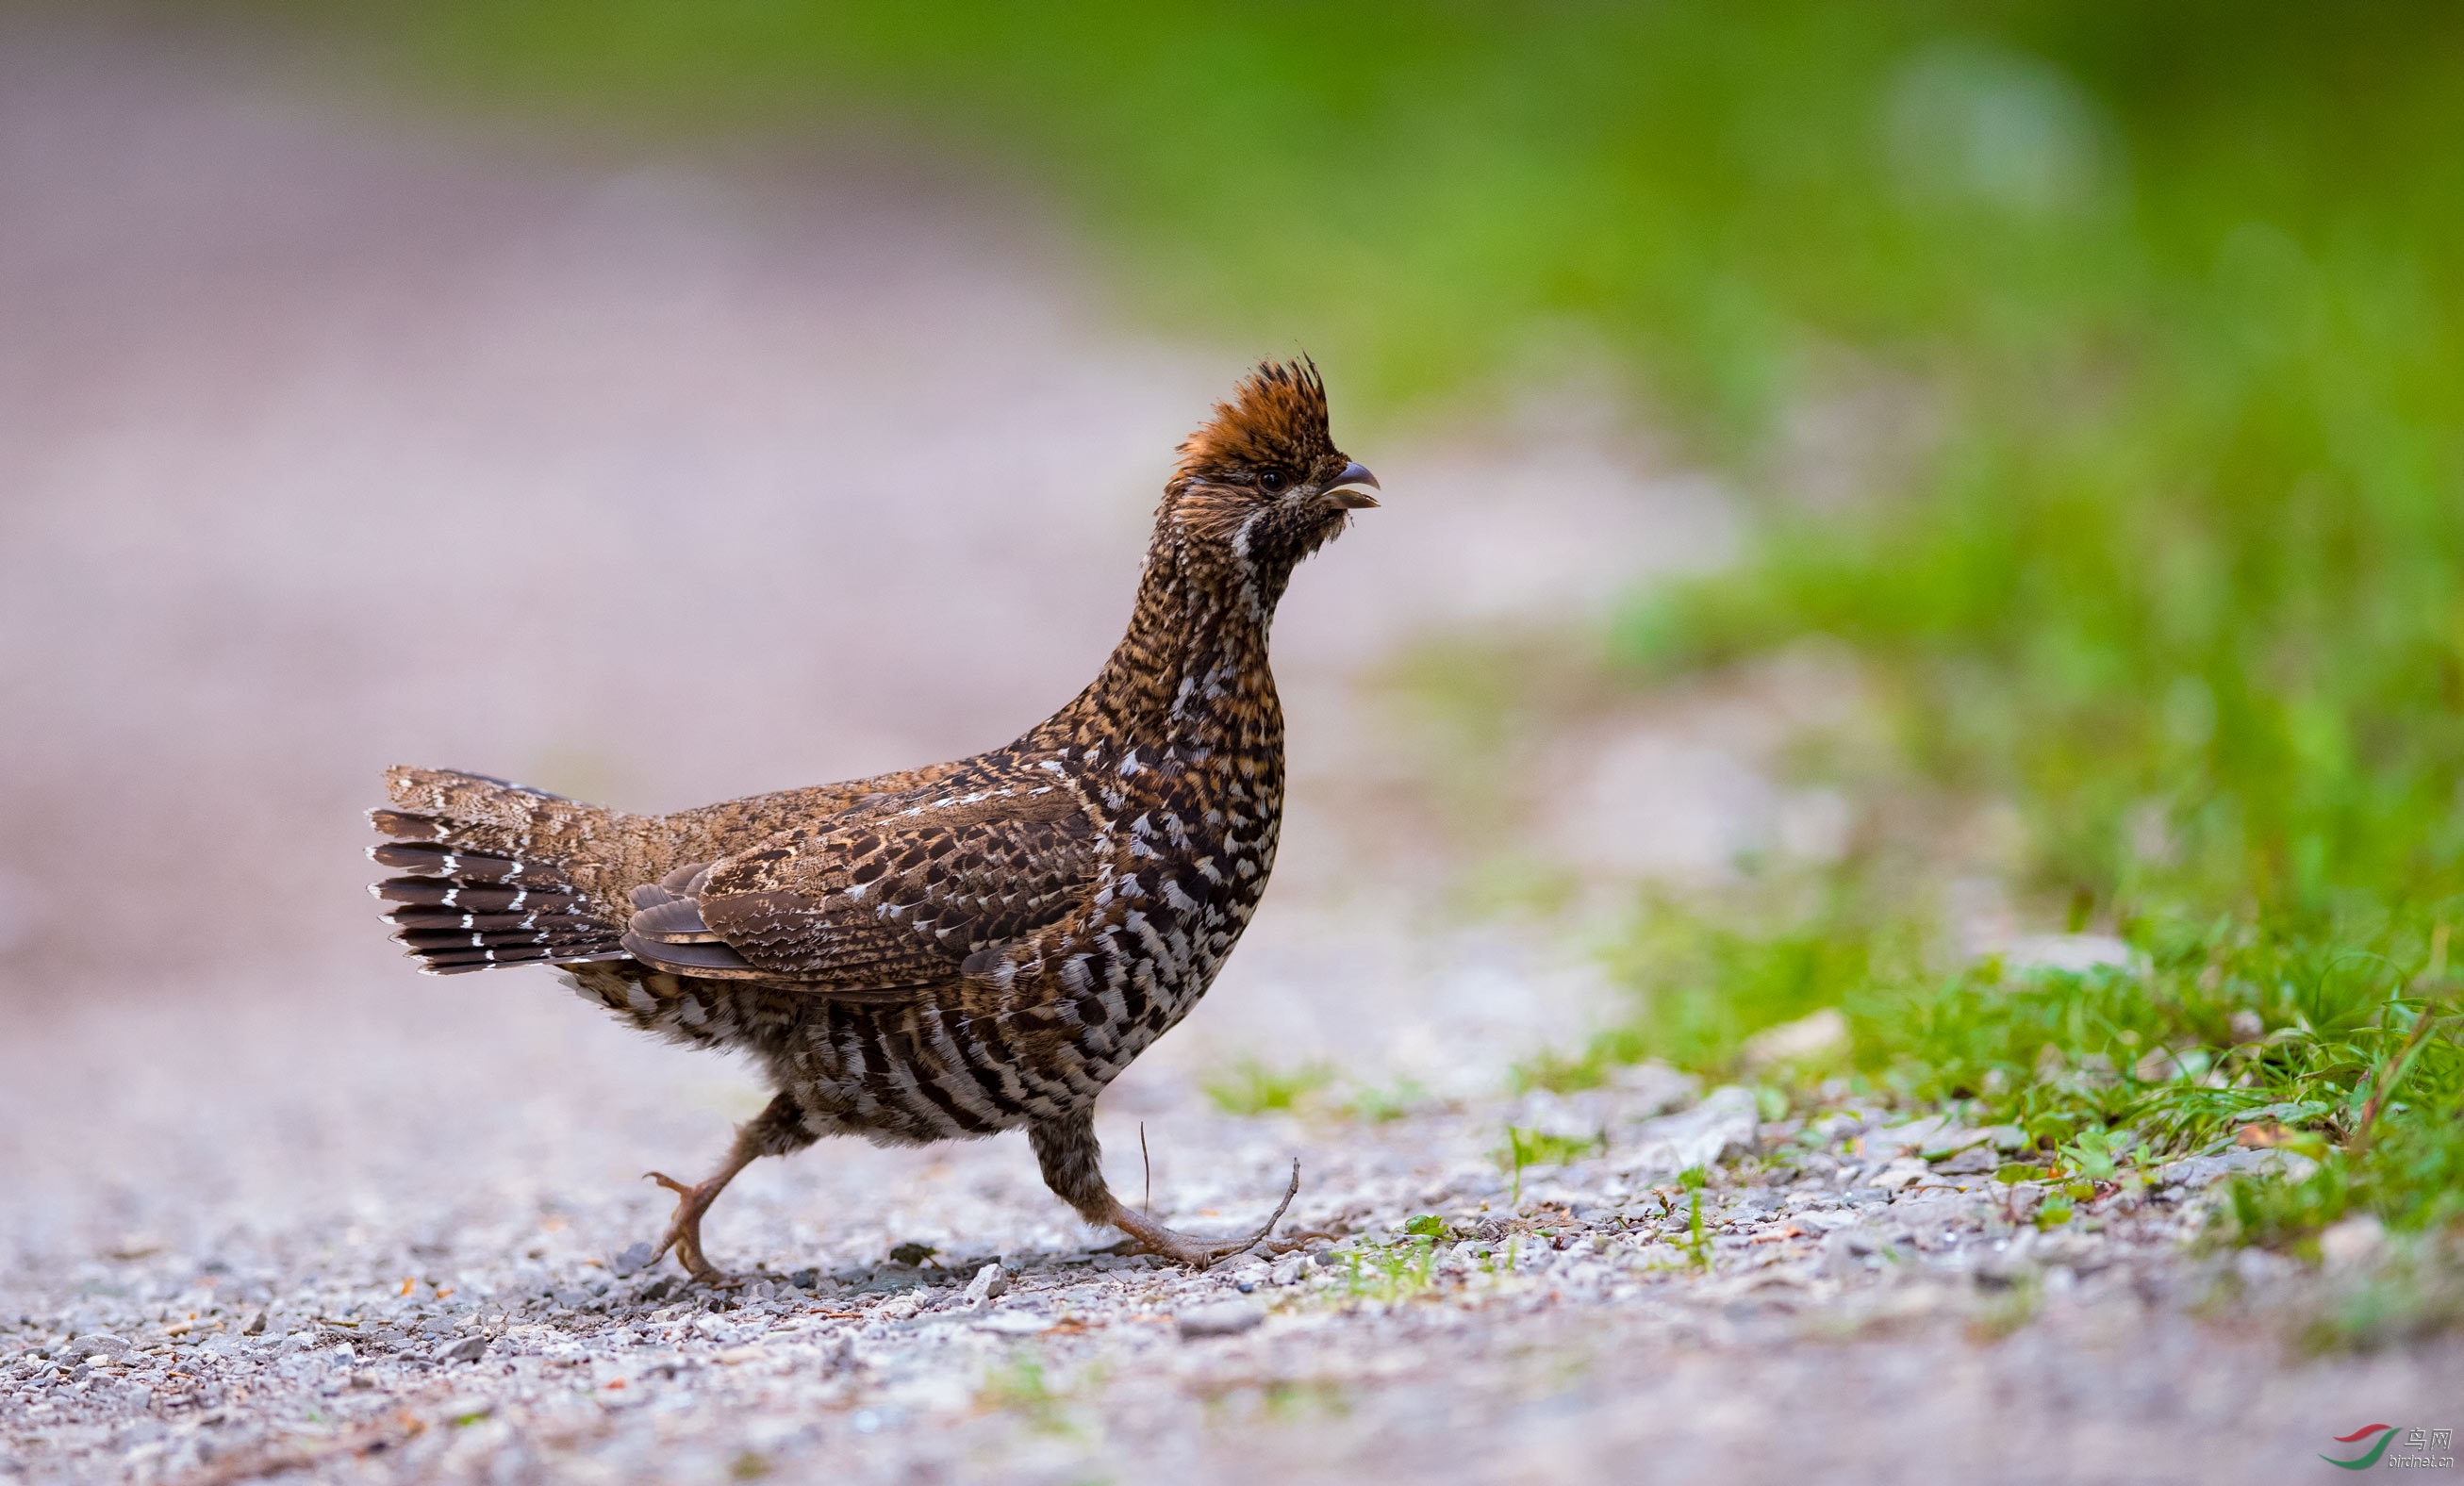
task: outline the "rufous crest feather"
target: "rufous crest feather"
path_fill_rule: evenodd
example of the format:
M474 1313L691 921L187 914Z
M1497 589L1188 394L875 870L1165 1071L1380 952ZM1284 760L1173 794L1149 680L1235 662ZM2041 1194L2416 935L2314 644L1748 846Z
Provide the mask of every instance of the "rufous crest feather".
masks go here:
M1336 451L1331 436L1326 391L1314 362L1305 356L1291 362L1263 361L1238 384L1231 399L1215 404L1212 418L1179 446L1177 474L1180 479L1200 478L1241 470L1274 467L1306 471Z

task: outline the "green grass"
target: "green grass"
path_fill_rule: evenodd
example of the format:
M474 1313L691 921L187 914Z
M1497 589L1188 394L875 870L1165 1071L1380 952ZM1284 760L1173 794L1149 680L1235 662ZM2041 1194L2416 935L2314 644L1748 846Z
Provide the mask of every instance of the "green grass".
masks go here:
M1334 1078L1334 1069L1318 1062L1292 1068L1274 1068L1254 1058L1243 1058L1223 1071L1203 1081L1201 1086L1212 1103L1223 1113L1247 1116L1294 1110L1309 1096L1326 1087Z
M1577 1054L1546 1052L1516 1065L1516 1084L1567 1092L1601 1085L1614 1066L1654 1056L1691 1069L1730 1062L1749 1034L1837 1002L1864 973L1869 952L1860 936L1835 926L1719 923L1688 910L1670 898L1653 897L1639 910L1629 931L1611 951L1610 964L1640 994L1634 1018L1598 1034ZM1720 988L1716 995L1690 994L1706 985Z
M1691 1265L1698 1270L1707 1270L1711 1263L1711 1250L1702 1213L1702 1193L1708 1181L1707 1171L1698 1165L1680 1172L1681 1182L1688 1196L1687 1235L1682 1246Z
M1828 1003L1843 1009L1851 1034L1848 1077L1793 1090L1809 1106L1852 1089L1908 1108L1947 1108L1969 1125L2015 1125L2056 1171L2109 1179L2120 1167L2217 1148L2238 1138L2285 1146L2319 1161L2299 1183L2242 1183L2233 1191L2233 1234L2239 1240L2299 1249L2326 1224L2367 1211L2397 1231L2453 1227L2464 1214L2464 981L2445 965L2443 925L2387 914L2339 919L2321 931L2276 937L2245 918L2133 921L2126 929L2148 958L2144 967L2074 973L2008 971L1991 959L1955 972L1927 972L1918 959L1882 957L1844 983L1787 978L1795 995L1771 996L1766 959L1752 954L1711 959L1708 974L1654 982L1638 1020L1600 1037L1574 1064L1601 1064L1654 1051L1718 1077L1740 1074L1739 1054L1756 1017L1727 1022L1736 1001L1755 1006L1765 1025ZM1727 944L1739 929L1697 926L1701 935ZM1699 1035L1705 1021L1727 1027L1725 1038Z
M1407 1235L1387 1244L1357 1238L1350 1248L1337 1251L1348 1298L1375 1300L1393 1305L1426 1291L1434 1280L1437 1236L1422 1235Z
M1725 1071L1751 1032L1829 1005L1850 1016L1852 1078L1899 1099L2021 1124L2057 1148L2126 1128L2144 1154L2201 1147L2254 1124L2316 1143L2322 1164L2300 1189L2246 1192L2239 1231L2286 1244L2356 1206L2416 1229L2457 1221L2459 1045L2443 944L2464 895L2464 10L2437 4L1813 3L1165 5L733 0L443 0L416 8L274 7L372 38L393 66L450 96L653 131L900 129L931 135L1049 193L1105 248L1108 276L1150 318L1262 351L1306 344L1330 370L1346 422L1459 416L1506 388L1608 387L1760 504L1762 535L1737 571L1637 598L1616 623L1612 651L1633 686L1717 668L1818 634L1847 646L1886 714L1898 759L1880 801L2005 807L2020 842L1997 868L2041 925L2108 927L2146 956L2145 977L2018 975L1947 965L1924 849L1858 853L1810 885L1766 881L1719 901L1643 904L1618 955L1640 1007L1632 1024L1526 1077L1572 1087L1645 1054ZM1287 1108L1302 1087L1263 1072L1228 1082L1227 1108ZM1503 718L1524 684L1510 667L1482 682Z
M987 1370L977 1397L979 1407L1015 1412L1024 1417L1035 1430L1047 1433L1067 1433L1071 1429L1065 1410L1066 1398L1049 1385L1040 1361L1030 1352L1022 1348Z
M1510 1207L1520 1207L1523 1177L1528 1167L1567 1165L1605 1149L1605 1135L1575 1138L1510 1125L1505 1128L1506 1143L1493 1153L1493 1158L1511 1180Z
M2419 1242L2405 1246L2368 1273L2333 1281L2306 1304L2295 1338L2309 1351L2365 1349L2402 1344L2464 1325L2464 1265L2452 1251L2443 1255Z
M1387 1123L1406 1116L1432 1104L1427 1090L1416 1081L1404 1076L1386 1085L1362 1085L1354 1088L1341 1105L1342 1111L1353 1118L1374 1124Z
M1498 1159L1506 1169L1518 1171L1527 1166L1562 1165L1580 1160L1604 1148L1601 1137L1571 1137L1508 1125L1507 1129L1507 1145L1499 1150Z

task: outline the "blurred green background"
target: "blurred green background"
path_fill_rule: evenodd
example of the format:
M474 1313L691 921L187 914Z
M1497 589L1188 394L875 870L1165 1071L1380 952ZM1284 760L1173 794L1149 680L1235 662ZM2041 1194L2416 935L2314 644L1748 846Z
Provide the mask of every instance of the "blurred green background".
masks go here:
M1850 1012L1854 1078L2035 1124L2048 1147L2113 1125L2180 1149L2267 1127L2326 1158L2308 1188L2242 1212L2250 1235L2294 1242L2360 1201L2407 1225L2451 1220L2464 1204L2463 1081L2446 945L2464 861L2464 12L2450 5L2126 4L814 4L771 0L452 0L377 12L285 11L375 43L386 65L449 97L660 135L889 127L995 164L1067 205L1136 315L1168 328L1339 361L1352 407L1396 422L1435 421L1531 386L1590 378L1749 496L1760 520L1749 557L1730 572L1637 598L1607 639L1618 687L1652 687L1820 635L1847 644L1889 715L1897 796L2006 801L2026 824L2017 885L2055 928L2106 928L2137 948L2145 972L2024 976L1926 955L1922 874L1880 845L1761 895L1641 907L1618 954L1644 995L1634 1025L1533 1078L1580 1082L1607 1060L1654 1054L1730 1069L1750 1033L1829 1004ZM1848 408L1863 453L1803 457L1808 419Z
M1473 6L814 5L767 0L492 3L407 7L383 20L408 67L480 97L698 132L880 116L1017 165L1079 208L1147 310L1170 324L1272 344L1298 341L1348 368L1347 395L1422 412L1608 358L1628 372L1639 410L1767 499L1770 535L1749 570L1632 614L1619 640L1639 667L1697 666L1819 630L1901 669L1925 761L1955 779L2023 792L2043 838L2045 872L2102 898L2191 891L2248 907L2321 912L2347 889L2415 896L2453 890L2464 667L2464 14L2443 6L1802 5ZM1809 512L1771 455L1793 409L1881 382L1926 430L1887 481ZM2190 839L2163 885L2127 860L2124 816L2151 796L2168 799Z

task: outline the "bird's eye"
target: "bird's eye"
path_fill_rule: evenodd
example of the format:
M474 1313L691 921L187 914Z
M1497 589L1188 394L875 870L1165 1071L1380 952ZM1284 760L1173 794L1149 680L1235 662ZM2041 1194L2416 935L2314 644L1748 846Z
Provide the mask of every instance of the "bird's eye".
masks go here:
M1280 471L1269 470L1261 472L1258 476L1258 484L1263 491L1269 494L1280 493L1286 487L1286 476Z

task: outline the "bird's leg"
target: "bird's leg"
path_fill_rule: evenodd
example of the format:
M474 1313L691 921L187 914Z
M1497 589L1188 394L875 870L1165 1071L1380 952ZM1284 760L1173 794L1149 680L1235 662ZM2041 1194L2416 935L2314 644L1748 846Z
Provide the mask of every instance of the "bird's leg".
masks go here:
M1204 1268L1238 1254L1263 1246L1270 1253L1289 1252L1313 1235L1269 1237L1299 1190L1299 1164L1296 1159L1283 1200L1264 1227L1244 1236L1214 1240L1179 1234L1119 1203L1110 1191L1101 1171L1099 1144L1093 1130L1091 1110L1083 1110L1060 1119L1041 1122L1029 1126L1030 1140L1048 1188L1091 1223L1114 1227L1126 1234L1132 1252L1151 1253L1197 1268Z
M815 1138L802 1126L803 1110L789 1095L781 1092L757 1118L738 1128L727 1159L714 1174L699 1184L689 1186L658 1171L645 1174L678 1195L678 1204L669 1229L652 1256L652 1263L673 1247L680 1263L695 1280L711 1284L732 1283L707 1261L700 1245L699 1223L712 1203L738 1172L762 1155L785 1155L811 1144Z

